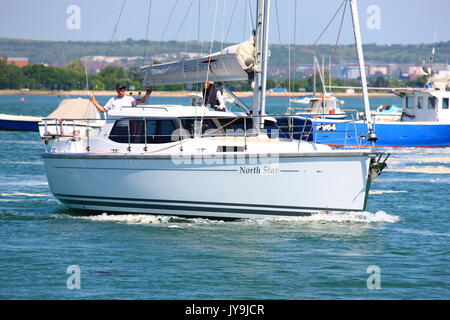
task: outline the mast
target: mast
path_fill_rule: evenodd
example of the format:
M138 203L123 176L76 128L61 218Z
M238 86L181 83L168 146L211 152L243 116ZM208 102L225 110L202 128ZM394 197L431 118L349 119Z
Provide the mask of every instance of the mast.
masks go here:
M377 140L377 136L373 130L369 99L368 94L367 82L365 69L365 65L362 44L360 28L358 11L357 6L357 0L350 0L352 16L354 34L357 53L360 71L361 81L363 92L364 103L365 113L367 123L368 131L368 140L374 144Z
M268 50L269 38L269 34L270 0L257 0L256 36L256 61L254 97L253 102L254 106L253 110L256 117L253 121L253 128L257 134L260 134L262 129L264 128L264 120L262 116L265 115L267 71Z

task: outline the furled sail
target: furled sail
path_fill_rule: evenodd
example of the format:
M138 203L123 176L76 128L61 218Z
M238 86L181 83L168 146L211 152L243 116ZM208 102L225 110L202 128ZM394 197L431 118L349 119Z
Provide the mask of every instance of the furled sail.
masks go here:
M252 38L242 43L228 47L219 52L203 57L141 67L141 76L142 84L148 86L157 85L189 83L195 83L207 81L215 82L220 81L246 80L253 74L255 57L254 39Z

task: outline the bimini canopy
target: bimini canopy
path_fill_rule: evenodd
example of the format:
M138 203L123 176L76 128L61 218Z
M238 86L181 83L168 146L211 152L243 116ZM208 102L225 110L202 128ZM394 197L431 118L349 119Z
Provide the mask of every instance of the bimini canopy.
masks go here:
M99 114L97 110L91 102L87 99L66 99L62 100L57 109L47 116L47 118L56 119L98 119L100 118Z
M240 44L228 47L219 52L203 57L141 67L141 79L144 86L172 84L197 83L207 81L215 82L218 81L224 81L247 80L253 74L254 68L255 55L254 38L248 40Z

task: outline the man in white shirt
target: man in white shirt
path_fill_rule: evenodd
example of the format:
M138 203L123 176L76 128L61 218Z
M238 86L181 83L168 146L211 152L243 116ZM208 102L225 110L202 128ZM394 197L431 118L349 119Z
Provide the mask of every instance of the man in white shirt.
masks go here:
M152 92L151 88L147 89L146 95L141 99L136 99L133 97L125 94L126 84L120 82L116 84L116 88L117 96L110 99L104 107L98 103L92 94L89 99L100 112L106 112L112 109L119 109L123 107L135 107L137 104L146 103L148 98Z

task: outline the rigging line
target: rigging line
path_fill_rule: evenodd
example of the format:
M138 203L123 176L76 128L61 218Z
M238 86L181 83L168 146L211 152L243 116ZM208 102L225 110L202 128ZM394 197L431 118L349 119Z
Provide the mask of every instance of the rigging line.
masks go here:
M346 4L347 0L343 0L343 1L335 13L333 17L324 29L316 40L313 44L314 47L331 24L341 9L345 2ZM275 87L276 88L278 88L286 79L289 75L290 74L287 74L279 81Z
M345 3L344 10L343 8L343 13L341 19L340 25L334 50L336 52L340 38L341 33L345 17L347 5L348 4L348 0L346 0Z
M278 35L279 44L281 45L281 36L279 20L278 7L278 2L279 1L275 0L275 10L277 23Z
M184 50L187 56L188 49L189 35L193 34L192 33L192 18L193 14L191 12L189 15L188 29L187 27L186 31L187 33L185 41L185 50ZM193 6L194 0L192 0L191 6L192 4Z
M289 28L288 31L288 76L289 74L288 81L288 94L290 94L291 90L291 28ZM289 10L288 17L288 24L290 27L291 23L291 0L288 0L288 6ZM290 99L288 99L288 105L290 108L291 103Z
M215 13L214 15L213 28L211 35L211 40L210 45L209 56L211 56L213 47L215 33L216 27L217 18L218 4L219 0L216 0ZM210 67L211 61L209 57L208 60L209 58L208 65L208 66L206 78L206 82L208 82L209 75L210 71Z
M211 59L210 57L212 53L213 46L215 33L217 18L218 4L219 0L216 0L215 12L214 16L213 25L213 29L211 34L211 38L209 54L208 59L208 66L206 76L206 80L204 81L208 82L209 79ZM203 105L205 105L206 101L206 93L205 96L203 99Z
M119 22L121 18L123 11L125 5L127 0L124 0L122 6L117 20L110 40L106 50L105 53L103 61L100 70L102 70L104 66L106 59L107 56L111 45L116 32L118 27Z
M245 2L244 7L244 19L243 36L243 41L245 41L246 37L247 20L247 11L248 7L247 2Z
M335 13L332 18L328 23L324 29L323 29L318 38L317 38L313 44L314 47L318 42L329 27L334 20L337 15L341 9L343 5L347 2L347 0L343 0L341 4Z
M189 15L191 8L193 4L194 0L191 0L191 2L186 13L178 30L175 37L175 41L176 41L182 29L182 27L183 27L188 15Z
M222 28L221 37L221 41L220 50L221 52L223 51L224 39L225 23L225 19L226 3L228 2L224 1L223 0L222 15L222 23L221 30Z
M89 97L90 96L89 85L88 77L88 73L87 69L86 62L84 62L86 82L86 89L88 93Z
M294 46L297 42L297 0L295 0L294 3Z
M330 76L330 81L329 85L331 86L331 69L334 64L334 62L337 52L337 50L343 26L346 12L348 1L349 0L346 0L342 15L337 37L334 49L333 48L333 53L331 56L330 67L329 74L330 72L329 78Z
M224 41L225 41L229 38L228 37L231 27L235 13L237 6L238 0L235 0L234 6L231 17L230 22L228 26Z
M253 12L250 0L248 0L247 3L248 3L249 11L250 20L252 28L252 30L256 30L256 28L253 18Z
M145 40L144 53L142 65L144 66L146 61L146 53L148 41L149 29L150 19L152 3L152 0L149 0L149 7L147 21L146 37Z
M176 7L178 3L178 0L176 0L173 7L172 8L168 19L165 27L162 34L160 42L161 41L163 41L165 34L169 25L174 12Z

